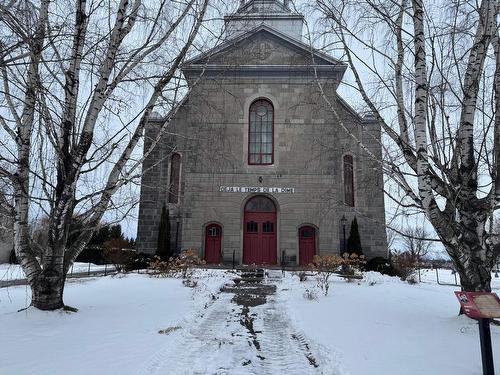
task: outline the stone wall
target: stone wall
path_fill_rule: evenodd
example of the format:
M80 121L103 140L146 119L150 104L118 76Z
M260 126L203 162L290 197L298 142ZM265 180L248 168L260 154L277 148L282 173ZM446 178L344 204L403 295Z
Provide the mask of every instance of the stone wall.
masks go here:
M169 133L144 163L137 245L140 252L155 252L161 207L167 196L170 154L175 151L182 155L181 185L180 205L169 205L171 216L178 215L183 217L178 240L179 248L197 248L203 256L204 226L209 223L219 223L223 229L223 259L230 260L234 250L237 260L241 259L243 206L251 194L219 192L219 186L252 186L291 187L295 189L295 194L271 194L278 208L278 250L293 258L298 252L297 231L302 224L313 224L318 230L318 253L339 253L342 232L340 219L344 214L349 223L356 216L359 224L362 244L365 254L370 257L387 255L384 211L383 182L380 168L339 125L321 96L313 77L265 78L242 77L238 79L202 79L192 90L187 100L169 127ZM275 116L275 163L271 166L250 166L247 162L248 124L248 110L251 103L257 98L266 98L273 103ZM324 81L326 92L346 126L376 154L380 156L380 130L376 123L363 120L334 95L337 82ZM355 208L343 205L343 182L342 157L347 153L354 155L355 195ZM151 122L146 133L146 148L155 135L160 122Z

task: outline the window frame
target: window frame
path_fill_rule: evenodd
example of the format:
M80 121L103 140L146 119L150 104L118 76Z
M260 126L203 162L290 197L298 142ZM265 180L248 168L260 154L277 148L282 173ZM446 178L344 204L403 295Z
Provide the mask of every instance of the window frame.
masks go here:
M247 134L248 138L247 147L247 161L248 165L256 166L260 166L273 165L275 160L275 108L271 100L270 99L263 97L253 100L248 109L248 130ZM271 153L261 153L263 152L255 153L251 153L251 137L252 131L251 118L252 108L258 101L263 101L267 102L270 106L272 110L271 127ZM271 155L271 161L268 163L263 163L262 160L263 155ZM261 162L252 162L250 158L254 155L259 155ZM260 146L262 147L263 144L261 140Z
M169 176L168 193L167 202L170 204L179 204L180 198L181 173L182 163L182 156L179 152L174 152L170 157L170 165ZM174 183L173 179L174 167L174 157L178 157L177 179L176 183L175 192L174 196Z
M355 158L351 153L347 153L342 156L343 186L343 191L344 195L343 200L345 205L349 207L355 207L355 201L356 203L355 194ZM350 165L350 171L351 173L349 181L346 181L346 177L347 170L346 165ZM351 188L352 194L351 200L348 200L347 184L349 184ZM346 162L346 158L351 158L351 163Z

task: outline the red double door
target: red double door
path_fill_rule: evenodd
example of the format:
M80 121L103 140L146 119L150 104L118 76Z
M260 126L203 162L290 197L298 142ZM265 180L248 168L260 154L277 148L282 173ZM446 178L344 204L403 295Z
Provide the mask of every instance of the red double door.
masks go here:
M277 227L276 212L251 212L245 211L244 218L243 262L245 264L268 264L272 265L277 264L277 235L276 237Z

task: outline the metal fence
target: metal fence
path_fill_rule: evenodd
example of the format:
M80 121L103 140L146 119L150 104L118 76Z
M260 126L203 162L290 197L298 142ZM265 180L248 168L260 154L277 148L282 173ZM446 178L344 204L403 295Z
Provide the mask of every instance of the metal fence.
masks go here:
M460 278L458 274L454 269L450 268L438 268L440 267L432 268L426 267L418 267L417 270L418 282L434 282L440 285L451 286L456 286L460 287ZM500 278L500 268L498 264L493 270L493 278Z
M82 263L83 262L79 262L76 270L74 263L71 268L69 273L69 277L76 276L82 276L86 275L88 276L96 274L104 274L104 276L115 271L115 266L107 264L102 265L98 265L88 262L84 267Z

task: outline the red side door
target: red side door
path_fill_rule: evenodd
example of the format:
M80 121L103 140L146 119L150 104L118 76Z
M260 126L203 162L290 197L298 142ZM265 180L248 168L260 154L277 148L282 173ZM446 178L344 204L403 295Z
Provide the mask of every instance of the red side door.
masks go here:
M306 266L312 263L314 255L316 254L316 231L314 227L308 226L304 226L299 229L299 264L302 266Z
M244 264L268 264L273 265L277 263L276 216L276 212L245 212L244 221L243 261Z
M221 250L222 230L220 226L216 224L212 224L206 227L205 240L205 260L207 264L219 264L221 256Z

